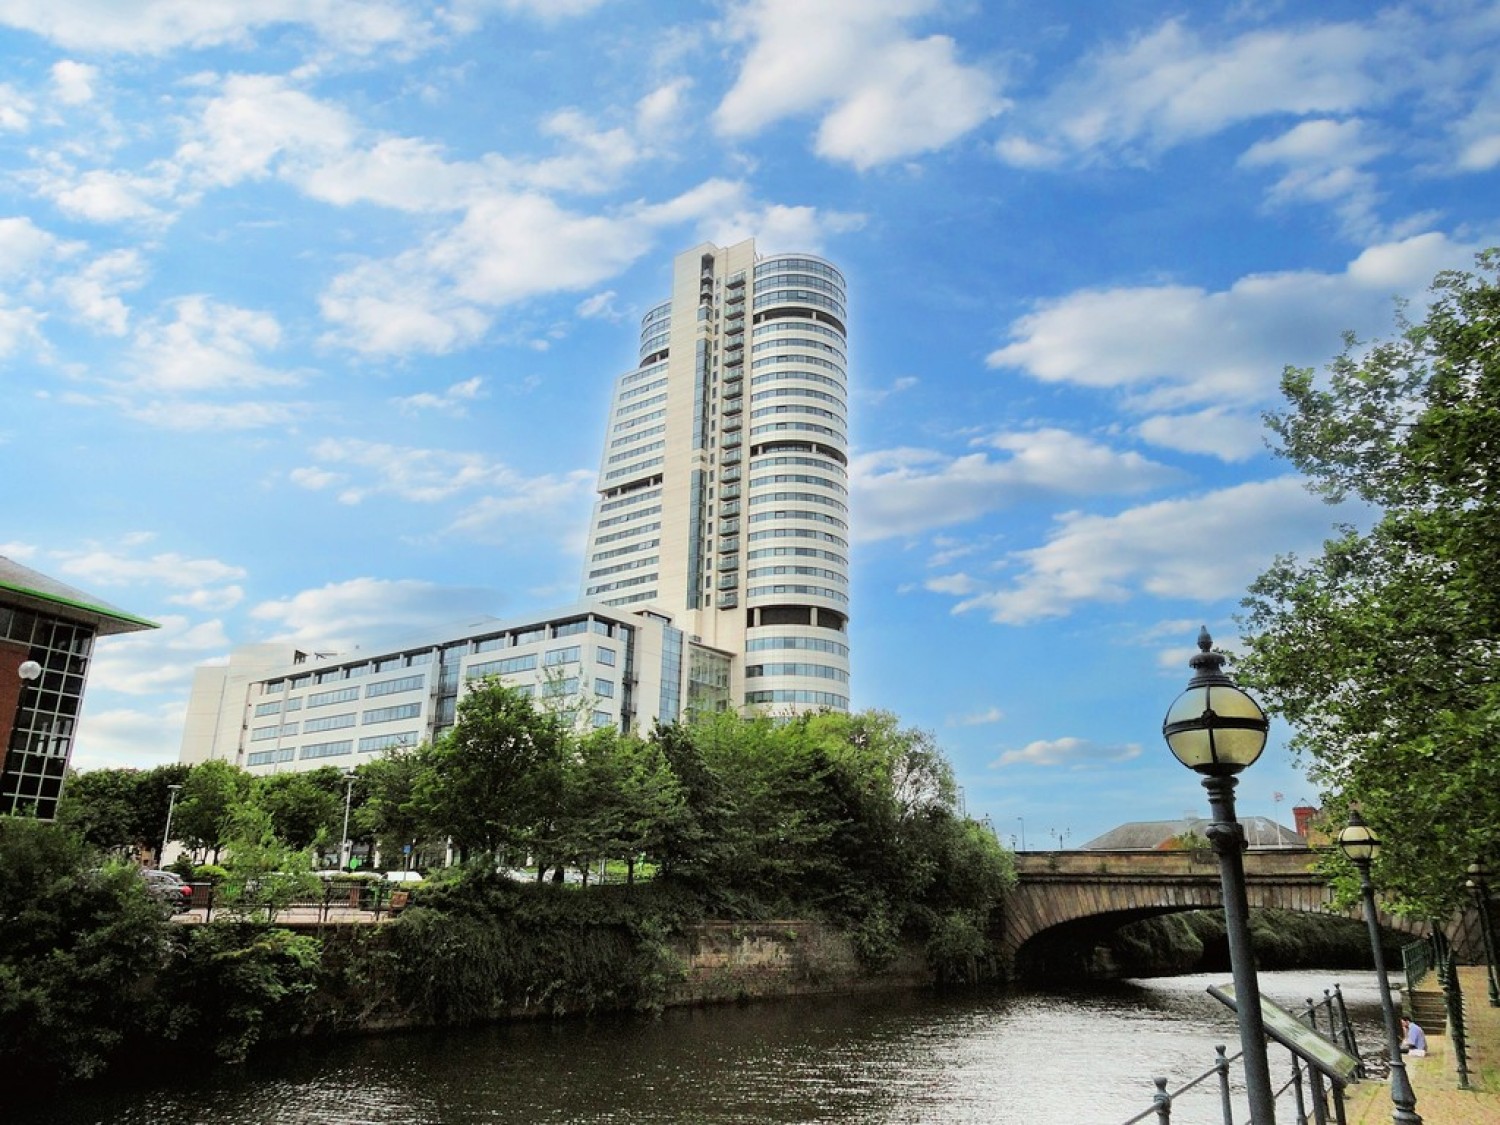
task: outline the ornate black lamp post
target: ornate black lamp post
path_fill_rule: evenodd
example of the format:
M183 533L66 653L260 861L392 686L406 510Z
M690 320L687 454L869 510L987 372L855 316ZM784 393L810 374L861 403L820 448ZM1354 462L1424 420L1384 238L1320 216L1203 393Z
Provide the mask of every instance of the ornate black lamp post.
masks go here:
M1355 810L1350 812L1349 823L1339 834L1339 847L1356 866L1360 874L1364 910L1370 937L1390 1056L1392 1112L1393 1120L1404 1125L1421 1125L1422 1118L1416 1113L1416 1098L1407 1073L1401 1051L1401 1036L1385 968L1377 918L1377 912L1370 872L1372 862L1379 850L1380 842L1373 831L1365 824L1359 812Z
M1194 673L1185 691L1171 704L1163 724L1163 734L1175 758L1203 776L1214 820L1206 832L1219 861L1225 917L1252 1125L1275 1125L1275 1110L1253 949L1250 937L1243 857L1245 834L1236 817L1234 799L1238 773L1258 759L1266 742L1269 723L1263 709L1222 670L1226 658L1211 651L1212 640L1205 627L1198 636L1199 652L1189 662Z
M1481 864L1475 863L1468 866L1466 886L1474 896L1486 959L1489 1005L1500 1006L1500 982L1497 978L1496 950L1495 939L1489 908L1488 872Z

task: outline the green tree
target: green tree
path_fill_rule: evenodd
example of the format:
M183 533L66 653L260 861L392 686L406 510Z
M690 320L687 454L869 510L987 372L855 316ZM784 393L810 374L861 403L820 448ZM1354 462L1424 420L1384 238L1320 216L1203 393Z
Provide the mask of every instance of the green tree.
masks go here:
M459 701L456 725L421 754L425 766L418 778L415 799L425 820L436 834L450 837L464 859L479 855L498 856L529 853L546 846L560 806L562 761L570 740L570 731L557 715L536 709L527 695L494 679L475 686Z
M1251 586L1242 623L1248 649L1239 676L1294 726L1293 747L1305 755L1335 814L1355 802L1384 841L1376 877L1402 908L1418 916L1443 916L1456 904L1467 863L1500 858L1500 689L1492 670L1500 624L1500 382L1500 251L1478 256L1479 273L1444 272L1434 280L1432 305L1422 323L1401 322L1398 336L1367 347L1349 336L1325 375L1289 367L1281 382L1289 407L1266 418L1281 453L1308 476L1310 488L1332 502L1354 496L1377 510L1369 531L1344 526L1315 559L1280 558Z
M88 844L106 852L130 856L149 851L159 860L170 800L169 784L182 784L190 769L185 765L171 764L144 771L125 769L105 769L69 774L58 809L57 821L76 830Z
M385 856L406 856L406 847L411 847L413 860L422 850L423 840L430 834L418 796L419 783L431 766L431 756L427 748L397 747L362 765L358 772L358 800L351 818L359 838L374 840ZM427 791L433 791L440 784L435 778L421 783Z
M96 1076L123 1046L153 1023L153 987L169 953L168 924L159 905L149 897L135 868L123 863L105 864L79 837L62 826L15 817L0 817L0 1066L13 1094L34 1082L51 1082Z
M591 861L618 860L627 864L627 881L633 882L636 862L658 852L664 828L682 799L677 785L657 745L611 728L599 728L582 737L564 761L561 809L553 827L551 847L553 860L579 866L586 882Z
M251 774L223 760L215 759L195 765L188 774L178 799L173 819L173 835L198 852L210 852L215 863L230 837L234 818L241 805L248 799L251 789Z
M264 909L267 922L293 903L319 900L323 890L321 881L313 872L313 856L310 848L295 849L277 836L269 813L252 800L236 806L225 842L225 869L228 875L218 889L218 901L232 913L249 916Z
M341 770L329 767L312 771L289 772L256 778L251 787L251 799L268 814L274 834L291 848L298 850L333 841L341 843L346 778Z

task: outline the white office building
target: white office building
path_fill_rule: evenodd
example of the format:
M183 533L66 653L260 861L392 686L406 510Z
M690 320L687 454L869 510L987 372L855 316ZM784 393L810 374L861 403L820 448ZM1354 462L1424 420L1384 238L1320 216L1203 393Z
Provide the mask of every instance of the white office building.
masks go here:
M430 741L453 725L464 686L495 676L580 724L646 732L654 721L674 722L688 709L722 710L727 700L732 656L693 644L661 614L584 603L548 614L504 620L488 618L436 632L375 653L317 654L279 645L249 645L234 650L227 664L201 666L196 672L180 759L188 765L219 758L258 774L332 766L353 767L383 751Z
M642 320L638 367L619 378L610 410L584 575L583 596L620 607L650 605L668 613L689 636L718 651L735 654L730 695L737 704L778 712L849 708L849 544L846 306L844 278L829 262L804 254L758 257L752 240L726 248L703 244L675 258L671 298L651 309Z

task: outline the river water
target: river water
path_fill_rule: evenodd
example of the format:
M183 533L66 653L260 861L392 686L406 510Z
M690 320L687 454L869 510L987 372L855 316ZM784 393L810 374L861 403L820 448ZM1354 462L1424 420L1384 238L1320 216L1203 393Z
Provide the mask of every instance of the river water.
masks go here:
M658 1018L626 1017L524 1023L440 1033L409 1033L303 1046L234 1073L165 1074L140 1089L60 1099L18 1120L17 1125L607 1125L925 1125L996 1125L1115 1125L1149 1107L1158 1073L1175 1089L1211 1066L1218 1043L1238 1051L1234 1014L1204 992L1228 974L1151 979L1083 989L948 995L902 992L670 1011ZM1289 1008L1340 984L1366 1053L1383 1041L1375 976L1366 971L1262 973L1263 994ZM1219 1121L1216 1085L1212 1080L1173 1107L1178 1125ZM1290 1070L1287 1052L1272 1046L1271 1069L1278 1086Z

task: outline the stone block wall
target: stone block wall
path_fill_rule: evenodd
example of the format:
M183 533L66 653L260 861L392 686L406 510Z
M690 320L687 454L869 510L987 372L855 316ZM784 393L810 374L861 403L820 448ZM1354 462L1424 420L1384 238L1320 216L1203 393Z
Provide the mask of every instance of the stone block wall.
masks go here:
M804 995L923 986L932 981L920 948L906 948L889 969L874 975L861 966L848 937L817 922L793 920L745 923L709 922L690 927L678 946L685 965L685 977L670 993L668 1005L707 1004L783 996Z

